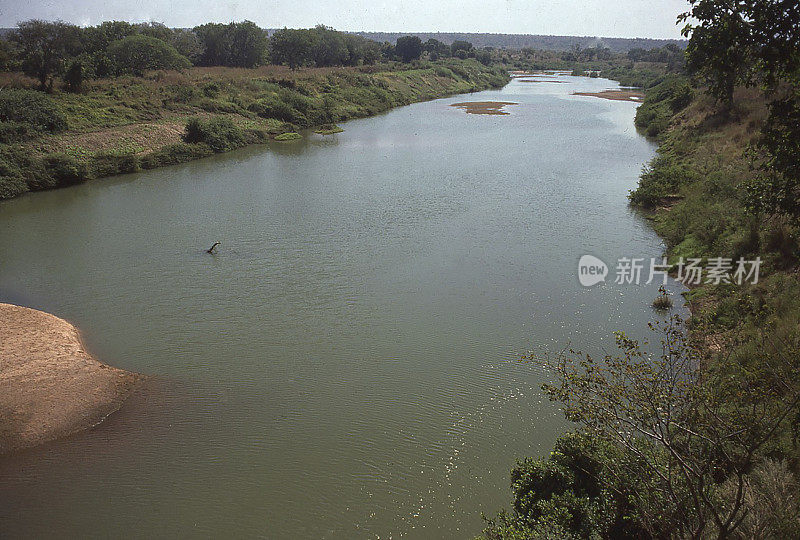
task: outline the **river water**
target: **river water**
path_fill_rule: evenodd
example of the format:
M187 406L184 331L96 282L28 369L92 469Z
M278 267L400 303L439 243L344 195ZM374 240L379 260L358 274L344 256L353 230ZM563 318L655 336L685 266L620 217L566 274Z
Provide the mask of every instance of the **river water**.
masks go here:
M0 460L0 530L3 536L239 536L284 538L471 538L481 530L481 515L510 504L509 471L516 458L546 454L567 424L539 390L544 375L518 358L526 350L554 353L570 345L597 354L612 351L615 329L645 338L658 285L611 284L619 257L660 257L664 248L645 220L628 208L626 197L655 147L633 130L635 104L570 94L618 87L608 80L560 76L559 82L511 83L503 89L410 105L377 117L344 123L342 134L256 147L188 164L93 182L67 189L34 194L0 204L0 299L52 312L81 328L88 349L106 363L154 376L117 414L90 431ZM577 280L577 261L582 254L595 254L611 267L607 283L584 289ZM474 115L449 105L458 101L509 101L508 115ZM216 256L202 251L220 240Z

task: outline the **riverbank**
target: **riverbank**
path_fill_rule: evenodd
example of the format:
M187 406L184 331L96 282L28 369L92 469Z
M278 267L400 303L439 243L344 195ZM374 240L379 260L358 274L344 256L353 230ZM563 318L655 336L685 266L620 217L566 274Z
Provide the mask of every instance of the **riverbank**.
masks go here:
M335 123L375 115L400 105L504 86L509 79L506 71L471 60L450 59L412 64L389 63L372 66L298 69L272 65L252 69L216 67L152 72L143 77L126 77L90 81L82 93L57 92L49 96L32 90L36 82L17 73L3 73L0 85L14 90L4 92L0 99L13 102L0 105L29 112L31 126L15 125L0 131L7 144L0 145L0 199L15 197L25 192L62 187L89 180L189 161L310 128L335 131ZM208 138L187 140L186 125L195 118L216 128Z
M53 315L32 309L8 304L0 304L0 328L4 329L0 349L0 454L44 443L94 426L119 409L136 385L142 380L142 376L103 364L95 359L85 351L77 329L69 323Z
M629 193L632 205L645 213L666 245L666 252L676 276L681 264L694 264L705 273L684 295L691 312L686 328L689 348L673 348L671 358L689 358L699 368L690 392L663 393L658 378L650 374L638 381L597 375L584 365L571 372L558 372L558 395L550 394L580 426L577 432L560 437L549 458L521 460L513 470L514 514L502 513L484 529L484 538L497 540L548 534L566 537L660 536L658 531L697 530L689 515L709 531L718 526L708 514L736 508L737 534L748 538L757 527L765 537L795 536L800 527L796 504L791 498L771 499L777 490L796 491L800 466L797 451L800 345L800 234L795 214L753 197L775 171L764 155L763 140L770 134L787 146L792 139L770 127L769 97L755 88L736 88L731 102L726 108L685 76L675 72L648 86L635 118L636 127L659 143L656 157L644 168L637 188ZM635 450L617 436L615 420L591 415L594 410L612 409L622 400L626 419L641 418L625 424L625 432L639 434ZM660 425L666 410L671 412L668 422L683 428L663 439L648 434L653 425ZM674 495L698 488L709 497L702 503ZM691 475L659 478L657 471L690 467ZM638 370L628 350L614 369ZM775 500L769 508L757 504L764 500ZM640 485L649 485L643 498ZM543 481L552 487L540 490ZM612 386L623 379L626 386Z

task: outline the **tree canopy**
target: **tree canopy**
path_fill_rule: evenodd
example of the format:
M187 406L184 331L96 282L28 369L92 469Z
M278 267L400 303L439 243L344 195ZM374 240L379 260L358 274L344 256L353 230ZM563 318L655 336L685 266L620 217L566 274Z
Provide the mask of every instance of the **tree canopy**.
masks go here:
M113 61L116 75L127 74L142 75L146 70L165 69L183 69L191 66L190 61L178 53L175 48L159 39L144 35L132 35L121 40L115 41L108 48L108 55Z

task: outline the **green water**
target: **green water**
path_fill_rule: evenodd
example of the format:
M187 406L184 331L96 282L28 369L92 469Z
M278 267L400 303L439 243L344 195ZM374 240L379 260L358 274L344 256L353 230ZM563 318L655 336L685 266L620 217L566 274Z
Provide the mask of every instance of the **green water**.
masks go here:
M546 453L566 424L538 390L543 374L516 360L525 350L557 351L568 345L599 353L612 349L611 331L622 329L643 337L658 285L580 287L576 260L588 252L612 265L620 256L659 257L663 246L644 220L627 208L626 195L655 148L632 127L636 104L569 95L617 86L602 79L560 77L562 84L513 82L501 90L421 103L343 125L345 133L253 148L197 162L28 196L0 204L0 299L46 310L73 322L82 330L89 350L110 364L155 376L120 412L92 431L0 460L0 531L4 537L131 536L314 538L470 538L481 530L481 515L509 505L508 473L516 457ZM448 104L468 100L513 101L509 116L470 115ZM202 252L215 241L223 242L216 256Z

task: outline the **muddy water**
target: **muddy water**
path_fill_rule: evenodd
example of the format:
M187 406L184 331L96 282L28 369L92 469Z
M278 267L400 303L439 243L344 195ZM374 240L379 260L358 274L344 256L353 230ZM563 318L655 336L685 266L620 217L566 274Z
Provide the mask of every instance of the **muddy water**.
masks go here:
M525 350L555 351L569 345L597 352L610 349L614 329L642 335L658 285L581 287L576 276L578 257L588 252L610 263L623 256L659 257L663 249L656 235L626 206L626 195L655 149L632 127L636 104L572 95L574 91L597 92L617 85L598 79L551 76L561 83L524 84L516 80L503 89L402 107L382 116L346 123L344 133L249 149L193 163L33 195L0 204L0 298L52 312L82 328L88 348L106 363L156 376L121 412L93 431L0 461L0 529L4 536L224 536L228 533L275 538L471 538L481 529L480 512L492 513L509 502L508 473L516 457L545 454L566 424L539 391L542 374L516 360ZM504 115L474 115L449 105L466 101L513 102ZM213 257L202 252L217 240L222 243Z

